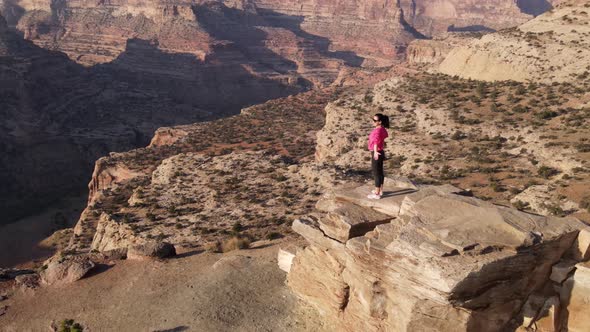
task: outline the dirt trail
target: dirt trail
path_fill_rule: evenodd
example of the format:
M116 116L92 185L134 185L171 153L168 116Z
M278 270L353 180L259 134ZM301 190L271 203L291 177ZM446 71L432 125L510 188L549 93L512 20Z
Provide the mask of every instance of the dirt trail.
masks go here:
M65 319L72 319L84 325L88 331L319 331L326 330L316 312L296 299L285 285L286 274L278 269L276 259L278 244L265 247L222 254L201 253L159 262L120 261L105 271L94 275L62 288L42 288L31 294L19 291L0 304L9 306L7 313L0 317L0 331L47 331L52 320L59 322Z

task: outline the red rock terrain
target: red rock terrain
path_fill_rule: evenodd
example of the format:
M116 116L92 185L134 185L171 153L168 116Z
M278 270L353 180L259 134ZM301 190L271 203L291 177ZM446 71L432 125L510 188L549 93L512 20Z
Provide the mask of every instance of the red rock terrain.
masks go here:
M389 65L404 58L408 43L422 35L435 35L452 27L463 28L478 25L495 29L514 25L530 18L512 1L489 1L476 3L461 1L432 2L351 1L278 1L274 0L171 2L117 1L101 2L77 1L38 1L15 0L3 2L0 9L13 30L2 32L3 40L9 35L14 47L7 48L3 56L7 81L2 106L8 114L5 122L6 136L2 149L13 152L4 155L2 165L7 196L1 208L8 221L25 214L21 202L42 206L62 194L83 186L94 160L110 151L124 150L146 144L156 127L190 122L235 113L244 106L318 87L344 83L354 67ZM45 51L46 49L64 52L69 58ZM19 40L18 33L38 46ZM57 156L52 153L56 148L66 152ZM25 54L22 49L33 50ZM15 90L19 84L25 88Z

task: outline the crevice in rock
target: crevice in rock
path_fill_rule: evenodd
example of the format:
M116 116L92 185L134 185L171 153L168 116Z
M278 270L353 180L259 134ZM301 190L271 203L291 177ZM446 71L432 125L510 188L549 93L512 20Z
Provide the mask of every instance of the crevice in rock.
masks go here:
M348 285L347 284L343 291L344 293L344 295L342 303L340 307L340 309L341 311L345 311L349 303L350 299L350 286Z

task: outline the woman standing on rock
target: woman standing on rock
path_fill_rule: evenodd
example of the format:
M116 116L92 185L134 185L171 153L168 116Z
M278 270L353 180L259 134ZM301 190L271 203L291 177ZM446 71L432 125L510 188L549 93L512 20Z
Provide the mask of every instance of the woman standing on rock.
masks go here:
M384 128L389 128L389 117L380 113L373 115L373 123L375 127L369 135L368 144L368 148L371 153L371 162L373 177L374 177L375 187L374 191L366 197L370 199L380 199L383 194L384 172L384 147L385 143L384 141L388 136L388 131Z

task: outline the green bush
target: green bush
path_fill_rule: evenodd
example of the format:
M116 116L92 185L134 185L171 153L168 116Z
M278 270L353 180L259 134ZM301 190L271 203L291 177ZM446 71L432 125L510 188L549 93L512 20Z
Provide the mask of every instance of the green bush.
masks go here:
M83 332L83 328L80 324L75 322L73 319L66 319L61 322L59 332Z
M525 202L518 200L512 203L513 207L521 211L527 209L529 207L529 203L527 202Z
M544 111L535 114L535 115L538 119L547 120L558 116L560 114L556 112L548 110L544 110Z
M556 169L548 166L541 166L538 170L538 175L546 179L548 179L555 175L559 173L560 172Z

